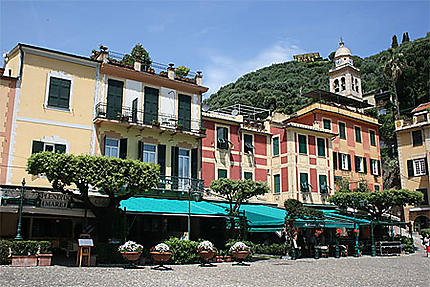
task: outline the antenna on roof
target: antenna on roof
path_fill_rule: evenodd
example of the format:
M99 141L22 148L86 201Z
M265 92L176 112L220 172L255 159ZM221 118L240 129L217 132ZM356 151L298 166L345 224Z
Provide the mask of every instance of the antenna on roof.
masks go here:
M240 113L239 112L237 109L233 109L235 110L232 110L231 114L234 116L236 116Z

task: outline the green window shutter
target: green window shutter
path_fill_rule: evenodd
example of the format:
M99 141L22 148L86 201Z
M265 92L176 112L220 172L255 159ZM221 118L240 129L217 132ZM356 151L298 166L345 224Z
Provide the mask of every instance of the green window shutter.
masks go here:
M308 180L308 174L306 173L300 173L300 190L303 192L307 192L309 191Z
M428 165L428 161L427 158L424 158L425 164L426 173L424 174L428 175L429 173Z
M339 152L338 155L338 164L340 171L342 168L342 153Z
M60 79L61 78L50 77L50 82L48 100L48 106L49 106L68 109L69 107L70 92L71 82L70 80Z
M359 162L359 158L358 156L354 156L355 170L357 172L359 172L360 166Z
M253 175L252 172L244 172L244 179L247 180L252 180L253 179Z
M367 174L367 161L366 157L363 157L362 159L363 161L364 173Z
M414 176L413 161L414 160L407 160L408 176L408 177L412 177Z
M165 175L166 173L166 145L160 144L158 144L157 149L157 162L160 166L160 175ZM141 145L143 146L143 144ZM141 148L143 149L143 147Z
M119 157L122 159L126 159L127 157L127 138L123 138L125 139L120 139L120 144Z
M359 127L355 127L355 134L356 142L360 143L362 142L361 133L361 128Z
M346 128L345 123L341 122L339 122L339 134L341 139L346 139Z
M252 135L244 134L244 152L250 154L252 154L254 152L253 143L253 139Z
M381 161L379 160L377 161L378 171L378 176L381 176L382 172L381 174Z
M44 147L44 143L41 141L33 141L32 144L32 154L36 153L43 152Z
M327 176L325 175L319 175L320 191L322 193L327 193L328 191L327 180Z
M54 145L55 147L55 152L58 153L66 153L66 145L62 144L56 144Z
M318 138L317 139L318 155L319 156L325 156L325 143L324 139Z
M144 90L144 124L151 125L153 121L158 121L158 106L159 90L154 88L149 87L145 87ZM172 117L175 115L171 115Z
M413 142L413 146L421 146L423 143L422 135L422 131L420 130L416 131L413 131L412 134Z
M137 98L132 101L132 121L133 123L137 123L138 117L137 118L138 110L138 100Z
M196 148L191 150L191 177L196 179L197 177L198 179L198 149Z
M123 89L124 82L110 79L108 81L107 102L107 106L106 117L109 119L118 119L122 114Z
M376 135L374 131L372 130L369 131L370 135L370 143L372 146L376 146Z
M273 155L275 156L279 155L279 137L275 137L274 139L273 137Z
M348 161L348 170L351 171L352 169L351 161L351 157L348 153L347 157Z
M299 147L299 153L306 154L307 154L307 141L306 136L302 135L298 135Z
M143 143L142 141L138 141L138 160L142 161L143 159Z
M276 175L274 175L274 193L280 193L281 186L280 183L280 175L278 174Z
M335 170L338 169L338 156L336 152L333 152L333 166Z
M218 179L223 178L227 178L227 170L225 169L218 169Z
M323 119L323 125L324 129L331 130L331 121L328 119Z
M178 171L179 153L179 148L177 147L171 147L171 175L174 176L178 176Z
M184 125L183 126L183 130L186 131L190 131L191 129L191 97L186 95L180 94L178 96L179 103L178 110L178 124Z

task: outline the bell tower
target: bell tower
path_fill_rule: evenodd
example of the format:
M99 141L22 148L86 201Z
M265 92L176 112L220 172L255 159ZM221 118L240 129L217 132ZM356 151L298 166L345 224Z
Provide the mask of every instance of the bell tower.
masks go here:
M344 42L341 40L339 44L339 48L336 50L334 59L335 63L335 68L329 70L330 92L338 94L347 97L362 101L363 100L362 95L361 83L360 74L360 70L353 66L353 61L351 52L348 48L344 46Z

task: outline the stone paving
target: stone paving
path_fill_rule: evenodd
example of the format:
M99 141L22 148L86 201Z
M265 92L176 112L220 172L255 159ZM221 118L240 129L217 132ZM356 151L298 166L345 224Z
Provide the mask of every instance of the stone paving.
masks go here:
M221 263L214 267L201 267L197 265L172 266L174 270L166 271L156 271L147 266L141 269L125 269L121 267L86 267L82 268L58 266L40 267L22 267L0 266L0 286L10 287L19 286L131 286L251 286L358 286L430 286L430 258L425 257L424 252L411 255L406 255L395 257L373 257L366 256L359 258L350 257L338 259L332 258L316 259L300 259L296 261L285 259L270 259L253 262L248 266L232 266L232 263Z

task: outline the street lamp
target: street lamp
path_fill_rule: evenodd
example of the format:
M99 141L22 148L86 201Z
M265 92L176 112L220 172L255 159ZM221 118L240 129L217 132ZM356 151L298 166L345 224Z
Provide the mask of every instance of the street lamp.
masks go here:
M355 231L357 230L359 231L359 226L356 222L356 212L357 208L354 203L354 221L355 221L354 225L355 243L355 252L354 256L357 257L358 257L360 252L359 247L359 234L360 233ZM358 204L359 208L360 207L364 206L364 200L360 200Z
M25 178L23 178L22 183L22 185L20 195L19 209L18 212L19 215L17 229L17 234L15 238L15 240L23 240L23 238L21 234L22 220L22 211L23 205L24 189L25 183L26 185Z
M191 224L191 196L193 200L197 202L201 200L201 193L197 191L193 192L192 188L192 184L190 184L188 191L188 208L187 229L188 232L187 239L190 240Z

